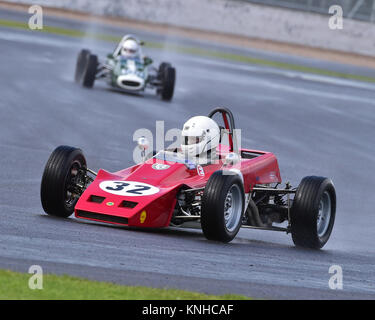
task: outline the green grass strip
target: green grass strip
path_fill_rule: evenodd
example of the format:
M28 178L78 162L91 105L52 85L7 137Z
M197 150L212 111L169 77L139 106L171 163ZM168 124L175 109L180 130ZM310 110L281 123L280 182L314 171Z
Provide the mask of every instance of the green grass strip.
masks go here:
M206 49L171 44L167 44L155 42L146 42L145 46L149 48L170 50L179 53L195 55L206 57L215 58L255 65L261 65L285 70L289 70L333 77L375 83L375 77L371 77L353 74L339 72L288 63L264 59L256 58L249 56L242 55L231 53L222 52ZM44 29L36 31L79 38L88 38L112 42L118 42L122 39L120 37L103 34L92 33L58 27L44 26ZM0 19L0 26L12 28L25 29L35 32L35 31L30 30L27 23L9 20Z
M43 275L43 289L39 290L31 290L28 285L29 280L32 274L25 274L4 270L0 270L0 300L245 300L249 298L243 296L230 294L218 296L180 290L170 289L159 289L136 286L125 286L104 282L92 281L66 275L62 276L47 274Z

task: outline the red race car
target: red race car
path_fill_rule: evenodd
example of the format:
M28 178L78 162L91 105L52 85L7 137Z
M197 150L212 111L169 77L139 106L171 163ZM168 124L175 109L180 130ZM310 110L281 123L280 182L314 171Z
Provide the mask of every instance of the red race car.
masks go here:
M192 118L183 126L181 148L160 151L141 163L115 173L101 170L97 173L88 168L82 150L62 145L53 151L46 165L41 184L41 200L44 211L50 215L66 218L74 212L77 218L131 227L148 228L161 228L171 226L179 226L188 221L199 221L206 239L228 242L234 238L241 227L268 230L283 231L292 235L293 242L298 246L313 248L321 248L328 241L334 224L336 207L336 196L334 186L330 178L311 176L303 178L298 187L293 189L287 182L284 188L278 188L282 181L277 160L274 154L262 151L238 148L237 139L233 115L229 109L217 108L206 117L201 116ZM148 146L147 139L141 138L138 142L144 156ZM220 128L212 118L217 114L221 114L224 126ZM228 143L224 144L224 137Z

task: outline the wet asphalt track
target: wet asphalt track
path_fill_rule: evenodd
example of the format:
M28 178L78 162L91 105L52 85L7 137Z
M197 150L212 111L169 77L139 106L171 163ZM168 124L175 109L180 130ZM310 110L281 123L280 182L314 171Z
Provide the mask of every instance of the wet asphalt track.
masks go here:
M76 56L81 47L88 47L101 56L112 50L114 44L1 28L0 37L0 267L25 272L33 264L39 264L49 273L68 274L125 284L178 288L217 294L235 293L264 298L318 299L337 298L375 298L375 227L373 182L375 163L375 86L349 81L329 81L323 77L314 77L254 66L250 66L186 55L178 55L160 50L146 50L158 62L168 60L177 67L178 77L175 98L171 103L162 102L150 93L142 97L113 92L103 84L98 84L93 91L79 87L72 81ZM91 169L103 168L113 171L132 165L132 155L135 145L132 138L134 131L140 128L155 129L155 120L165 120L166 129L179 128L189 116L208 113L215 106L228 106L235 115L238 128L242 129L242 144L252 148L272 151L278 156L283 178L297 185L302 177L311 174L331 177L336 185L338 199L337 218L331 239L322 251L317 252L295 248L290 237L282 233L242 230L232 243L224 244L207 241L199 230L179 230L139 231L78 221L74 218L60 220L43 214L39 196L40 181L45 163L56 145L67 144L83 148ZM330 265L340 265L343 269L344 290L336 292L328 288ZM52 24L72 27L71 21L51 19ZM2 11L0 17L20 19L20 15ZM327 65L318 61L303 60L305 64ZM144 38L160 40L156 35L144 34ZM346 66L334 65L335 69L348 70ZM113 27L113 33L127 32ZM288 60L302 60L289 57L279 57ZM358 69L359 74L371 71Z

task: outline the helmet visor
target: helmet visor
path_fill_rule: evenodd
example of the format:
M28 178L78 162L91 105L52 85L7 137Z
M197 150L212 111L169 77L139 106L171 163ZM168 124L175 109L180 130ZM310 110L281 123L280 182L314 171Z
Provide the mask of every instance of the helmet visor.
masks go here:
M203 135L201 136L187 136L183 137L183 144L186 145L190 145L199 144L203 139Z
M137 51L132 49L126 48L124 49L125 53L130 54L135 54L136 52Z

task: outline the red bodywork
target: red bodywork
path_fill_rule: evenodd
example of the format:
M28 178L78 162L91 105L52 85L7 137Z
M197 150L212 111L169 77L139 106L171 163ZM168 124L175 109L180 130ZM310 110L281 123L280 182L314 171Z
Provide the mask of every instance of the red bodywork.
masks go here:
M104 170L100 170L95 180L88 187L80 198L75 207L75 216L79 218L127 226L160 228L169 226L176 203L178 191L182 188L199 188L205 186L212 173L221 169L229 170L234 169L242 174L244 185L245 193L249 193L254 185L277 183L281 182L279 167L275 154L254 150L241 149L242 159L236 166L224 166L223 162L203 166L204 175L200 168L190 169L184 164L168 162L169 168L162 170L157 170L152 167L155 163L165 163L164 161L153 158L141 164L113 173L108 172ZM100 185L108 181L114 181L118 182L125 181L138 182L156 187L159 191L150 195L125 196L107 192ZM222 160L230 150L228 146L220 145L217 150Z

